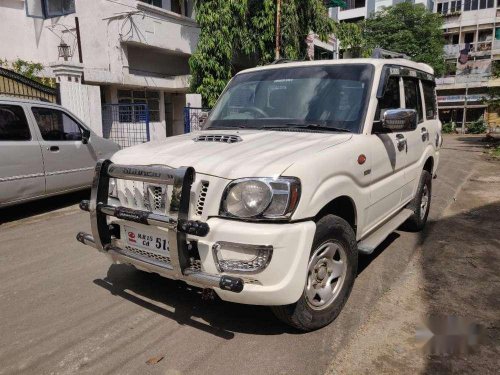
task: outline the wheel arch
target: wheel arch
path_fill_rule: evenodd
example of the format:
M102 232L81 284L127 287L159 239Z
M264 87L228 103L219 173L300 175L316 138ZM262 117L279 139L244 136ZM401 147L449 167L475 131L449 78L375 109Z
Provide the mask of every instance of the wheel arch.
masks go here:
M353 229L356 234L358 216L357 218L356 204L353 199L347 195L343 195L333 199L329 202L315 215L314 220L316 222L326 215L331 214L340 217L348 222Z
M434 167L434 160L433 156L429 156L426 160L424 164L423 170L424 170L428 171L431 175L431 176L433 175Z

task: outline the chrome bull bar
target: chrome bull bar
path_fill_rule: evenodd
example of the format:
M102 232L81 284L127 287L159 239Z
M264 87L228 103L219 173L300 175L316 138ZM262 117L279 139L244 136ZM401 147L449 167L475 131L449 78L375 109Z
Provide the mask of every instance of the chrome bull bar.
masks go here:
M117 165L108 160L99 160L96 166L92 185L90 201L86 199L80 203L80 208L90 213L92 235L82 232L77 234L77 241L95 248L101 252L120 255L120 259L124 260L131 264L145 266L153 272L164 274L163 269L176 278L188 280L205 287L216 287L235 292L243 291L244 281L240 278L222 275L215 275L190 269L187 234L202 237L206 236L210 229L207 223L188 219L191 187L195 178L195 171L192 167L170 168L162 166L153 166ZM129 257L124 257L120 249L113 245L113 232L107 222L107 215L124 220L168 229L169 252L170 262L162 267ZM112 206L108 204L109 178L113 178L161 184L173 186L168 214L161 214L119 206Z

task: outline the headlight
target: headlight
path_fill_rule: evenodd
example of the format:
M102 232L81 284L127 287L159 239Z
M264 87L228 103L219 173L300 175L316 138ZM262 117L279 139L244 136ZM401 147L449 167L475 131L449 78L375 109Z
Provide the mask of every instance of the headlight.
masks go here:
M221 206L220 214L227 217L263 220L264 219L284 219L289 218L298 204L300 192L300 182L298 179L289 177L274 178L250 178L235 180L228 185L223 195Z
M117 183L116 179L114 178L110 178L109 181L109 185L108 194L109 196L114 198L118 198Z

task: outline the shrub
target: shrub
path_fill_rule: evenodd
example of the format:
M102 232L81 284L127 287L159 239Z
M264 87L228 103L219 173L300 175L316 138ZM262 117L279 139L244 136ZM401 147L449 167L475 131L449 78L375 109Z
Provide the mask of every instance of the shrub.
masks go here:
M454 122L449 122L451 123L446 123L442 125L442 133L446 134L450 134L455 132L455 127L456 127Z
M485 123L484 119L482 115L479 119L471 123L467 126L468 133L473 134L481 134L486 132L487 128L486 121Z

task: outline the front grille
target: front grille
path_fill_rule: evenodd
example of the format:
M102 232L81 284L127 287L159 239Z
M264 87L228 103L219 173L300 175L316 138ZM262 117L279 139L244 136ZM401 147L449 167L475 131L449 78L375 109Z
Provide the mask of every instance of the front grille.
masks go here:
M144 183L144 200L146 208L151 211L157 213L165 213L166 203L166 190L167 192L166 186L155 185Z
M134 181L118 180L117 184L118 188L118 196L121 205L132 209L147 210L156 213L165 214L168 201L169 189L164 185L153 184Z
M242 140L240 136L234 135L222 135L212 134L210 135L200 135L193 139L196 142L213 142L232 143L241 142Z
M206 199L207 194L209 185L209 181L201 181L201 186L196 207L196 211L197 215L201 216L203 214L203 210Z
M145 259L143 258L154 260L162 263L169 264L171 263L170 258L170 257L154 253L134 247L128 245L124 247L126 252L132 253L129 255L133 255L140 256L138 257Z

